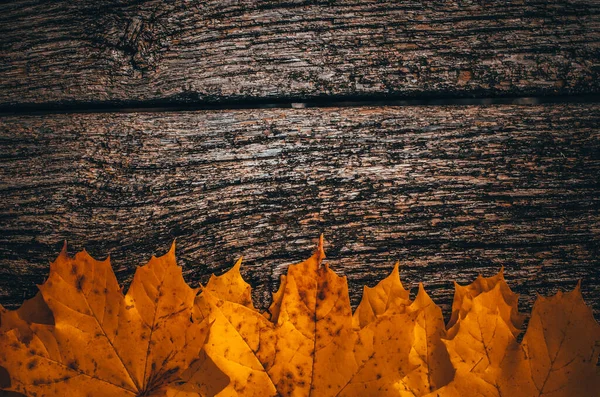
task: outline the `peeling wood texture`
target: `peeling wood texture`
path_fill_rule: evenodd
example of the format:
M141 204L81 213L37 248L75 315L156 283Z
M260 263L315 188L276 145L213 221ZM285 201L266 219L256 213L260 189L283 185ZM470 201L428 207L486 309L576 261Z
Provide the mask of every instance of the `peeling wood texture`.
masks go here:
M572 289L581 278L584 296L600 319L600 183L600 107L596 104L575 105L341 108L213 111L152 113L58 114L0 118L0 303L13 306L35 292L34 283L41 283L66 238L70 254L85 248L98 259L110 254L120 280L127 283L136 266L166 251L176 237L178 258L189 282L206 281L209 273L225 271L242 254L245 259L244 274L255 287L255 299L264 308L287 265L309 256L320 233L325 233L327 258L333 269L348 276L353 303L357 304L363 284L373 285L390 272L395 261L401 260L403 281L414 288L422 280L434 299L448 310L453 294L452 280L468 283L479 273L493 275L504 265L510 286L522 294L522 308L529 310L536 291L548 295L559 288Z
M594 0L470 1L426 1L386 2L359 0L349 1L162 1L113 0L47 1L20 0L0 3L0 106L119 103L138 104L144 101L185 103L202 101L267 100L286 98L386 96L402 97L530 95L600 93L600 3Z

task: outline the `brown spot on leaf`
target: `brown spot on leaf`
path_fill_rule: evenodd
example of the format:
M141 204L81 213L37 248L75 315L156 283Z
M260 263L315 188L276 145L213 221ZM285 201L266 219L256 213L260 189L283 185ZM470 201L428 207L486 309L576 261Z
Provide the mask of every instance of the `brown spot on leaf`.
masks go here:
M79 364L76 360L72 360L68 362L67 367L71 369L72 370L77 371L79 368Z
M85 275L79 275L76 279L76 287L78 291L82 291L83 288L83 284L86 278Z
M37 367L38 363L38 360L36 359L34 359L29 362L28 361L27 367L30 371L31 370Z

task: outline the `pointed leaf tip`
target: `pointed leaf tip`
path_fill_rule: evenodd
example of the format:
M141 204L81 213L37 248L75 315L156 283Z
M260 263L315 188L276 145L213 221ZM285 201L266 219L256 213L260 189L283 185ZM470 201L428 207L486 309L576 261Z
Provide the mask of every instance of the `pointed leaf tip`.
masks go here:
M67 256L67 240L65 239L63 243L63 246L60 252L59 256Z
M232 270L236 271L235 270L239 271L240 270L243 258L243 256L240 256L240 257L235 263L232 269Z
M425 302L430 300L429 294L426 291L422 282L419 282L418 287L418 291L414 301L415 302L419 301L422 305Z
M316 251L315 253L318 261L321 262L326 256L323 248L324 244L324 238L322 233L319 238L319 240Z

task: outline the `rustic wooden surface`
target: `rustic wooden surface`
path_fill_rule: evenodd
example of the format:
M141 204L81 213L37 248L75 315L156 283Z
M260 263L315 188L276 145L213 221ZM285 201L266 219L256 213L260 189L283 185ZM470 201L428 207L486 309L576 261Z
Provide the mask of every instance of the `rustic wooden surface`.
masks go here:
M360 0L343 1L245 1L219 0L201 2L117 0L47 1L17 0L0 4L0 108L26 104L46 106L116 104L139 104L144 101L185 103L190 102L254 100L260 101L289 98L418 96L423 97L523 95L600 93L600 3L595 0L461 1L425 1L387 2Z
M593 104L531 106L380 107L129 113L69 114L0 117L0 303L13 307L26 296L32 296L66 238L71 254L85 247L98 259L110 254L120 280L127 282L135 268L154 254L163 254L177 237L177 253L187 279L193 284L230 267L239 255L246 257L243 272L255 288L255 300L264 308L287 265L309 256L320 233L325 233L327 257L333 269L348 276L354 305L360 299L362 284L373 285L390 271L395 261L401 260L403 281L414 288L421 280L435 300L447 311L453 295L451 280L470 282L481 272L489 276L505 266L510 286L523 295L523 310L529 310L536 291L545 294L572 288L581 277L584 295L600 319L600 186L600 106Z

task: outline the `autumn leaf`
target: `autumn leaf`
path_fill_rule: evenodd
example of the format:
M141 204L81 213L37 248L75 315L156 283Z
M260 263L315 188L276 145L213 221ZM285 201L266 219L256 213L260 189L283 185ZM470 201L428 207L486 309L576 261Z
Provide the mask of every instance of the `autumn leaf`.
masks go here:
M538 298L522 343L517 342L525 316L518 312L518 295L511 291L501 270L495 277L479 277L466 287L457 284L451 319L445 327L441 310L431 299L421 283L413 302L401 282L398 263L389 276L373 287L365 287L362 300L353 314L351 309L346 278L338 276L326 263L322 237L314 254L305 261L289 266L269 309L263 313L252 304L251 287L241 278L241 258L226 274L211 277L208 283L198 289L187 287L175 262L174 245L164 257L154 258L137 270L126 296L121 292L108 261L96 261L83 251L70 259L64 251L51 266L49 279L40 286L40 293L14 312L0 308L0 365L10 377L10 389L30 395L63 396L151 396L187 397L200 396L382 396L592 396L600 386L597 362L600 351L600 328L582 298L579 289L549 298ZM8 385L0 370L0 387Z
M596 364L600 353L600 327L581 297L579 285L572 292L566 293L559 292L551 298L537 297L527 331L521 343L517 342L510 314L512 302L501 277L496 277L488 287L471 295L467 294L461 298L461 316L448 332L452 337L445 341L452 363L456 369L454 379L446 386L430 395L443 397L473 395L496 397L511 396L565 397L594 395L600 386L600 372Z
M469 307L469 311L459 318L448 333L453 336L445 341L448 352L456 372L452 382L447 386L439 391L437 395L459 395L472 394L484 396L501 396L500 385L501 367L508 348L513 348L516 341L510 323L503 314L507 305L503 297L500 284L496 284L491 290L479 293L473 297L469 296L464 297L462 304Z
M11 378L10 389L29 395L159 395L197 358L205 338L207 323L192 322L191 318L196 291L187 286L181 275L181 269L175 264L174 245L165 256L158 258L153 257L147 265L138 268L127 295L123 295L108 261L96 261L83 251L72 258L68 257L65 249L51 266L48 280L39 286L42 299L53 314L53 324L38 323L39 318L27 316L27 310L17 311L18 319L3 312L2 321L4 332L0 334L0 365L7 369ZM36 306L43 306L38 297ZM28 330L19 319L28 323Z
M445 385L451 381L455 372L450 361L450 358L443 341L446 336L446 332L441 309L434 303L426 292L423 285L419 283L419 289L416 299L409 307L409 311L416 313L416 322L414 332L414 341L410 353L409 360L417 366L417 370L407 375L404 381L409 387L414 396L424 395Z
M23 302L19 309L12 311L7 310L0 305L0 334L5 333L13 329L18 330L21 340L26 341L30 341L33 336L30 326L31 323L54 325L54 319L52 313L44 301L39 291L34 297ZM10 377L8 372L5 368L0 366L0 389L10 386ZM15 393L10 395L23 395ZM0 390L0 397L2 393Z
M583 396L592 395L600 390L600 376L597 364L600 351L600 327L594 318L591 309L584 304L579 283L573 291L566 293L559 292L551 298L538 297L533 308L527 331L520 346L512 350L506 357L503 363L501 383L502 389L509 395L518 393L522 395L549 396Z
M413 365L404 378L396 381L397 387L409 395L421 395L449 382L452 377L453 371L448 355L442 340L446 333L441 310L428 296L421 283L415 301L411 303L409 299L409 294L401 284L399 274L398 262L390 275L373 288L365 287L362 299L353 316L354 327L362 327L372 322L384 313L409 314L395 319L406 328L410 327L412 331L411 340L412 344L403 350L408 353L408 361Z
M485 278L479 275L475 281L466 286L461 286L455 282L455 291L451 318L447 326L450 330L460 316L464 316L469 310L469 298L474 298L483 293L491 290L497 287L502 297L498 297L506 304L500 306L501 311L500 314L516 336L519 332L525 318L526 317L518 312L518 295L511 290L504 278L504 269L502 268L498 274L491 277Z
M11 311L4 309L0 304L0 333L4 333L12 329L18 329L22 338L26 340L32 338L30 323L53 325L54 321L53 315L50 309L45 302L39 291L34 297L25 301L17 310Z
M399 273L399 263L396 263L390 275L380 282L374 287L365 286L363 290L363 296L361 301L357 307L353 316L353 327L357 328L361 328L374 321L376 317L388 311L403 313L410 304L409 293L403 286L400 280Z
M312 391L319 394L329 387L341 388L345 378L350 376L345 360L352 357L352 319L346 281L321 264L324 254L321 243L313 256L304 262L289 267L287 277L282 278L280 289L274 296L269 315L264 315L255 310L248 302L247 296L231 294L230 286L235 285L247 290L239 272L239 263L229 272L218 278L212 278L196 301L200 318L209 318L213 323L205 348L206 353L231 380L223 395L277 395L307 395ZM325 368L340 363L345 364L332 373L328 373Z

